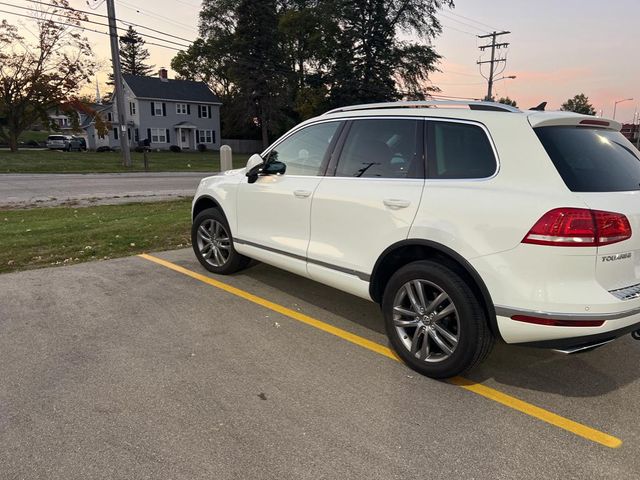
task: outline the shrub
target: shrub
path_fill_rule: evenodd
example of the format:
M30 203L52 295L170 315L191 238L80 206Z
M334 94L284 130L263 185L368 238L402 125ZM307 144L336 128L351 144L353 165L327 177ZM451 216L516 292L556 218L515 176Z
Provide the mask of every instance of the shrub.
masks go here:
M182 151L182 150L179 146L175 145L171 145L169 148L170 151L176 153L178 153Z
M143 153L145 149L143 146L136 146L134 150L135 152L139 153Z
M105 152L109 152L113 150L108 146L101 146L96 149L96 152L100 153Z
M198 144L197 146L197 150L202 153L203 152L207 151L207 146L204 144Z

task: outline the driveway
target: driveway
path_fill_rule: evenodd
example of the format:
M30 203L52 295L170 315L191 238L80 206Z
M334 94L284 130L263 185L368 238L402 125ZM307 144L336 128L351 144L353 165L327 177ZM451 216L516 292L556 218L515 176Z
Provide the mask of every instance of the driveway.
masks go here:
M98 479L407 479L636 478L640 469L640 370L640 343L626 337L593 352L569 357L549 351L498 345L485 364L454 384L420 377L389 355L381 318L376 305L261 264L230 277L217 277L202 270L189 249L146 257L133 257L66 267L0 275L0 478Z
M167 173L79 174L0 174L0 208L15 208L39 206L51 206L71 203L79 205L94 204L108 204L137 201L158 201L193 195L201 178L212 175L210 173L173 172Z

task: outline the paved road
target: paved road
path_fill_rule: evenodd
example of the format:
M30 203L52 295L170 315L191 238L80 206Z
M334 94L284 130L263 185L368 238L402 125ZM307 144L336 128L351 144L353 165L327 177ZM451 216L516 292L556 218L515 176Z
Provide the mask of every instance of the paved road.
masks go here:
M177 173L135 173L113 174L0 174L0 207L49 206L72 202L79 204L118 203L125 201L147 201L162 200L176 197L193 195L200 179L211 174L205 173L175 172Z
M501 346L469 378L620 438L625 443L618 449L606 448L455 386L421 377L401 364L184 275L137 257L0 276L0 479L310 479L577 479L590 478L633 479L640 473L640 370L640 344L627 337L591 353L568 357L548 351ZM370 303L260 264L223 281L376 342L386 344L378 309ZM204 273L188 249L157 255L200 273Z

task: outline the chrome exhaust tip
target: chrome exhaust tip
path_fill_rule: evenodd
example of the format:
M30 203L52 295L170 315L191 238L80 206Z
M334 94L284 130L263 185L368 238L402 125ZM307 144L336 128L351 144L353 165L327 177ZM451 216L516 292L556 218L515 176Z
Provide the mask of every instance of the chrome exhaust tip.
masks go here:
M612 342L615 338L604 340L583 344L571 347L562 348L553 350L557 352L569 355L570 354L583 353L595 349ZM637 333L640 334L640 330L633 333Z
M640 330L636 330L631 333L632 338L634 338L636 340L640 340Z

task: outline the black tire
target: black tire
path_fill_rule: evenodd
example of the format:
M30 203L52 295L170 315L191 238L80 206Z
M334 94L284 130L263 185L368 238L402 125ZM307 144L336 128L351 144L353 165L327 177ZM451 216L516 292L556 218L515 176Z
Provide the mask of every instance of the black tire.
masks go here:
M471 287L460 273L437 261L425 260L411 263L399 269L390 279L385 289L382 306L387 334L394 350L409 367L426 376L439 379L453 377L471 369L487 357L491 350L495 340L490 330L483 305ZM445 294L441 309L439 304L430 315L419 315L413 316L398 312L394 313L394 305L405 311L403 302L413 305L406 287L413 288L414 299L417 293L415 281L419 281L420 288L424 297L431 295L426 301L429 307L434 306L433 297L438 298L439 292ZM442 334L442 326L458 343L445 341L445 349L441 349L432 336L438 337L440 341L449 339ZM449 304L453 305L453 313L438 319L437 313L449 308ZM412 353L410 348L417 348L418 344L423 350ZM418 326L413 327L408 324L416 322ZM412 312L418 308L408 307ZM423 346L428 340L429 346ZM448 354L446 349L453 350Z
M218 209L212 208L203 211L197 215L193 222L191 234L192 240L192 246L196 257L203 267L209 271L218 274L226 275L234 273L247 267L251 259L240 254L236 251L233 245L233 238L226 218ZM208 258L200 251L204 241L198 234L200 227L212 225L212 221L220 224L224 231L228 240L225 244L224 252L228 252L228 256L223 264L218 265L215 259Z

